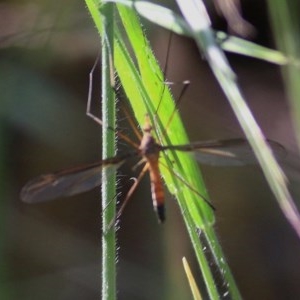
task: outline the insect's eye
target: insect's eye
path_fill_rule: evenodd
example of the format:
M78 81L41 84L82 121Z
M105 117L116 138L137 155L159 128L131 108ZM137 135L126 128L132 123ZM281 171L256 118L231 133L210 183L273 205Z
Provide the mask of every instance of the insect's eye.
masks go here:
M148 125L143 128L143 131L146 133L150 133L152 130L152 126L148 124Z

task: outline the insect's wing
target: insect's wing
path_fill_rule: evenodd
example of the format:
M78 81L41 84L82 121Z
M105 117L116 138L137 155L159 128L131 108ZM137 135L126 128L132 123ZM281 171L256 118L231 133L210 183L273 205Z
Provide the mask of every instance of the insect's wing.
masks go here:
M257 160L249 143L244 139L232 139L228 140L223 140L209 141L199 142L193 143L189 145L175 146L174 150L188 151L189 152L193 151L197 160L203 164L215 166L243 166L249 164L256 164ZM272 150L274 155L278 160L282 160L286 155L286 151L284 147L278 143L270 140L267 141Z
M43 202L64 196L69 196L84 192L101 185L102 178L101 171L104 168L108 168L108 173L113 173L123 163L125 159L120 159L116 158L114 159L104 160L100 162L81 167L71 169L51 174L42 175L28 182L21 190L21 201L28 203L34 203Z

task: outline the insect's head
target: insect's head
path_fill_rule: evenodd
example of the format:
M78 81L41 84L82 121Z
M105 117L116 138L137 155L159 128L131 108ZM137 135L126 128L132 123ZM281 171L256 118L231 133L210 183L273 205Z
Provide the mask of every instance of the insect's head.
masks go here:
M152 129L153 129L151 123L150 118L148 113L146 114L145 115L145 122L143 128L143 132L146 133L151 133Z

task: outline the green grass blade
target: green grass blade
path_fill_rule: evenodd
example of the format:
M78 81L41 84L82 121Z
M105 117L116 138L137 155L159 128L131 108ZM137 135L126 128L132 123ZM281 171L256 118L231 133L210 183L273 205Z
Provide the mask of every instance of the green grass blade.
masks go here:
M237 84L235 76L218 44L226 50L237 53L257 58L277 64L282 65L290 65L286 72L290 94L292 99L296 99L292 102L294 108L295 124L298 124L300 110L298 106L298 102L300 91L298 83L299 70L299 59L295 50L300 43L293 45L291 39L285 44L290 45L289 57L278 51L260 46L235 37L229 37L223 33L217 32L218 39L215 38L215 33L211 28L208 15L202 2L198 1L181 2L187 13L187 21L190 22L190 28L183 22L182 18L165 8L150 3L145 1L138 1L134 2L127 0L120 0L121 2L138 10L142 15L150 20L153 20L156 12L159 12L155 21L156 23L180 34L193 35L201 50L205 55L225 94L230 102L245 133L256 154L271 188L282 210L289 221L300 236L300 225L299 214L288 190L284 174L274 158L268 146L265 142L264 137L253 117L247 105ZM289 35L281 33L281 37L288 37Z
M277 200L284 214L298 235L300 236L300 217L296 207L290 194L287 185L285 175L276 161L272 152L268 145L245 100L237 83L235 75L228 63L225 55L216 43L210 21L203 2L199 0L182 1L178 0L178 3L184 15L194 34L195 39L201 52L205 55L208 62L224 93L229 101L242 128L260 164L271 189ZM193 10L193 14L189 13Z
M300 95L300 84L299 86L300 78L300 37L299 39L300 31L300 8L299 1L280 1L276 0L274 1L268 1L269 12L271 17L271 22L274 32L275 39L279 49L288 56L292 63L288 65L283 69L283 77L286 89L289 97L291 112L295 130L296 133L300 132L300 105L299 101ZM298 147L300 150L300 139L298 133L296 136L298 143Z
M115 128L115 99L114 92L111 81L112 73L111 64L113 60L113 55L114 27L114 5L109 3L102 6L100 12L96 3L92 0L86 0L86 3L94 19L98 26L99 31L101 35L101 54L102 62L101 66L102 80L102 120L103 124L102 129L102 158L111 157L115 155L115 133L107 128ZM110 229L111 221L115 219L116 201L111 201L115 199L116 191L116 174L112 174L109 170L103 168L102 175L102 190L101 194L102 202L102 300L111 300L116 299L116 239L114 227Z
M163 76L151 51L143 35L141 28L137 27L138 19L134 20L134 16L131 11L124 7L118 7L123 21L129 33L129 37L132 46L136 54L138 63L142 74L136 69L119 35L116 50L119 46L122 49L120 58L116 58L115 62L117 70L136 117L141 127L144 122L145 113L148 112L151 116L157 130L162 133L174 109L173 103L169 90L165 88L162 80ZM177 114L172 121L172 123L168 131L168 136L164 139L173 144L180 144L188 142L187 137L183 129L177 124L181 122ZM198 201L197 207L190 209L191 213L196 215L195 217L196 221L200 227L213 222L211 209L202 201ZM199 173L197 176L198 171L198 167L195 167L190 161L190 155L184 155L184 163L180 162L177 156L170 157L168 161L172 161L180 168L176 172L182 174L182 164L187 169L191 168L195 173L190 177L200 179L196 181L202 183ZM185 195L188 193L180 186L178 186L178 179L174 180L167 171L163 175L167 183L168 187L174 195L181 194ZM157 105L161 99L163 90L164 94L158 114L159 118L155 117ZM203 209L203 218L199 218L199 209ZM165 160L164 164L170 163ZM206 192L204 188L202 195ZM193 183L193 181L187 180L189 182ZM199 188L203 189L203 185Z
M111 81L112 73L111 63L113 60L113 36L114 30L113 26L114 20L114 7L110 4L104 4L101 10L104 22L103 33L101 37L102 43L101 42L102 51L101 55L102 93L102 119L103 123L102 130L102 159L112 157L116 154L115 147L115 133L107 128L115 128L116 117L115 96ZM102 174L102 218L103 222L102 226L104 234L102 234L102 299L116 299L116 238L114 228L110 228L112 220L115 220L116 203L115 199L116 191L116 174L111 174L108 169L103 169Z
M206 205L188 189L183 191L182 187L182 183L175 178L170 177L170 174L162 169L163 174L165 181L170 180L168 187L175 194L183 214L196 254L200 266L202 271L212 299L218 299L218 293L215 286L213 277L207 260L203 251L203 247L200 242L197 232L197 227L204 228L209 226L213 221L210 208L209 208L204 220L202 217L204 213L199 205ZM137 119L143 124L144 120L145 110L153 115L158 102L161 95L157 91L162 91L162 82L158 77L155 72L151 72L152 78L156 88L153 96L149 98L146 88L143 83L143 81L138 72L135 68L125 47L123 42L119 39L117 43L116 50L120 48L122 54L119 58L115 57L115 63L124 88L130 101ZM173 110L173 104L171 101L169 106L163 107L164 116L167 121ZM123 18L127 18L131 24L135 17L130 10L124 12L119 6ZM184 143L182 130L176 126L174 132L180 133L174 137L181 139L178 143ZM177 166L182 166L182 159L175 156L169 160L175 161ZM186 166L185 172L188 172L188 165L190 157L186 156L183 164ZM191 166L196 168L192 176L196 176L197 172L197 167L193 161ZM145 45L136 43L145 51L149 54L145 49ZM141 64L145 69L145 65L149 60ZM135 38L137 35L137 31L133 30ZM153 60L149 66L153 67ZM144 43L144 38L140 41ZM191 202L186 203L186 199ZM177 124L172 122L173 126ZM157 101L153 103L153 99ZM159 129L163 131L163 127ZM150 56L145 57L149 59ZM193 177L195 179L200 177ZM158 126L160 123L156 123Z
M163 87L162 76L148 46L145 42L143 35L138 39L139 34L142 34L142 29L131 28L126 30L132 33L132 39L129 37L132 46L135 51L142 75L142 78L132 79L128 70L123 75L131 78L130 82L134 82L134 86L127 91L128 97L132 104L136 115L141 124L144 120L144 111L136 111L142 104L150 114L156 113L156 108L161 98L161 91L166 90L158 113L159 119L155 118L156 126L162 133L168 121L170 116L174 109L173 102L169 97L169 91ZM188 188L183 187L183 184L162 169L164 178L170 191L175 194L182 211L196 254L207 288L212 299L218 299L219 295L215 285L213 275L203 249L204 248L199 239L197 232L197 228L201 228L204 230L212 224L211 213L210 207L205 213L200 205L204 204L204 208L207 210L206 205ZM184 178L195 187L197 187L201 194L207 197L204 190L198 187L200 182L202 184L201 178L197 175L198 169L197 163L191 160L190 155L177 155L173 152L173 157L169 156L169 160L164 162L167 164L171 161L176 163L170 168L179 168L176 172L179 174L184 174ZM168 129L168 135L165 144L182 144L187 142L186 136L181 127L180 119L177 115ZM140 26L133 12L124 7L119 7L119 11L121 11L122 19L126 19L124 22L125 26ZM140 91L144 92L145 89L148 95L143 95L141 99L137 99L137 103L131 101ZM121 61L123 68L125 60L123 58ZM133 75L139 72L133 71ZM140 81L142 85L137 85ZM216 240L211 243L217 243ZM121 78L119 69L117 68Z

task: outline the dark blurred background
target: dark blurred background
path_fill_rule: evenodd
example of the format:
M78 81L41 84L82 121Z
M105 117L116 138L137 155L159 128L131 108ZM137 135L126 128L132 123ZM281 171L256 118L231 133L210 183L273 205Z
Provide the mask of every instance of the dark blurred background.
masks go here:
M101 128L85 115L88 87L88 75L100 49L99 38L83 1L40 1L4 1L0 3L0 83L1 89L0 114L0 197L0 291L1 299L99 299L101 291L101 211L99 195L100 188L84 194L47 203L35 205L23 204L19 198L19 190L31 177L79 164L95 161L101 157ZM202 167L212 201L216 209L216 230L233 273L244 299L300 299L300 242L281 212L258 166L236 168ZM159 226L152 208L149 183L146 177L122 216L118 233L118 299L192 299L181 263L182 256L187 256L204 295L206 290L201 284L201 276L176 202L171 196L167 196L167 223ZM191 140L242 137L242 132L227 102L204 61L191 40L175 36L171 46L167 77L169 81L180 82L187 79L192 81L179 108ZM287 172L296 201L298 197L299 174L297 150L289 110L278 67L252 59L229 54L229 60L238 76L240 84L257 121L268 138L278 141L287 149L288 157L284 167ZM243 16L257 28L252 40L263 45L274 47L265 5L263 1L242 1ZM164 66L170 33L146 22L145 28L160 62ZM123 196L130 186L131 168L126 166L119 175L120 192ZM213 6L209 6L215 28L227 30L226 22L216 14ZM96 73L93 93L96 102L101 91ZM178 94L182 86L174 85L174 95ZM123 121L121 127L128 126Z

